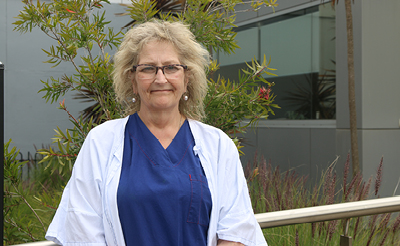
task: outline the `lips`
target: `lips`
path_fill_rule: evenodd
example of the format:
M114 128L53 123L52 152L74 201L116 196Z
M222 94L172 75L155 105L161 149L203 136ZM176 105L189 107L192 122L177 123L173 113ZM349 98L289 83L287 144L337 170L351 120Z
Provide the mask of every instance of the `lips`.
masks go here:
M170 89L159 89L157 90L151 90L151 93L158 92L169 92L174 90Z

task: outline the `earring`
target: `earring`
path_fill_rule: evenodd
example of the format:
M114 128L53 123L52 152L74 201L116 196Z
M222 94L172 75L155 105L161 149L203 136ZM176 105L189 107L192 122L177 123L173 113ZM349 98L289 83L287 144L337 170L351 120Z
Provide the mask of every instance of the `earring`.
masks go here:
M187 92L185 92L183 98L184 101L187 101L189 97L188 98Z
M132 99L133 104L134 103L136 102L136 98L134 96Z

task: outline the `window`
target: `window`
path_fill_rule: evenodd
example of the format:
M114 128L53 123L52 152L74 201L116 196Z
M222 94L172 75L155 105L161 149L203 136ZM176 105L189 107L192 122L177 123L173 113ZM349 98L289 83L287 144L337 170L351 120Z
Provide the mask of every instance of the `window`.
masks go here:
M316 6L271 18L236 28L238 44L241 48L231 55L220 53L218 58L221 65L220 74L225 77L236 80L238 69L246 67L244 61L250 62L252 58L260 59L265 55L271 58L271 67L277 69L278 76L267 77L268 81L275 82L275 86L271 89L276 96L276 102L282 109L275 109L275 116L271 115L269 119L334 119L336 111L335 68L335 13L329 2Z

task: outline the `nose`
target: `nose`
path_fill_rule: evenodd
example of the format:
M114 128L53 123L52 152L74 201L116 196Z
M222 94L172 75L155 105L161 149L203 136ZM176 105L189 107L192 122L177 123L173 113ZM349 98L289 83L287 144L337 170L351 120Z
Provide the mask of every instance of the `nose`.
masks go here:
M155 79L155 82L162 83L168 82L167 81L167 80L163 70L160 66L159 68L158 66Z

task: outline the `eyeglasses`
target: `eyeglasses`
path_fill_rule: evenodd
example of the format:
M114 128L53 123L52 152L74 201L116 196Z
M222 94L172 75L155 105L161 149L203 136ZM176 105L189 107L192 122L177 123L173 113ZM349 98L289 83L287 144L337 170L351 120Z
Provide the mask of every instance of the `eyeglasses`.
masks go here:
M141 64L137 65L134 65L132 70L138 72L140 76L140 78L145 79L154 79L159 69L161 69L166 78L174 78L171 76L176 75L185 70L187 70L187 66L185 65L177 64L173 64L162 66L157 66L146 64Z

